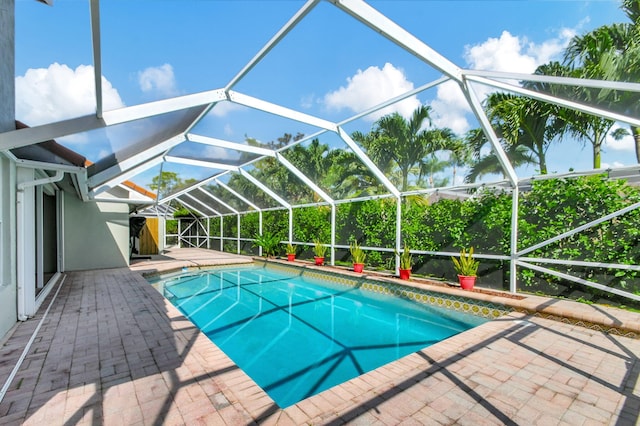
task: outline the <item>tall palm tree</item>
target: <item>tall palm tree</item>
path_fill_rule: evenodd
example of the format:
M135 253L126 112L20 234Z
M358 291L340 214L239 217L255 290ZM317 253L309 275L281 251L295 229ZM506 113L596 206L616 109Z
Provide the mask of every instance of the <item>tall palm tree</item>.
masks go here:
M355 140L362 143L368 154L379 167L387 173L393 164L400 171L400 191L406 191L409 187L409 176L413 170L420 170L420 166L435 152L446 146L454 136L452 131L448 129L438 129L428 128L431 124L430 113L432 108L422 105L415 110L408 121L397 112L383 117L376 122L373 130L368 135L356 134Z
M487 98L485 106L490 120L507 145L522 145L529 149L532 155L537 161L541 175L547 173L546 153L552 141L562 133L562 122L558 119L559 107L526 97L497 92L492 94Z
M613 125L614 121L568 108L557 108L559 132L562 136L566 134L578 140L591 144L593 156L593 166L596 170L601 167L601 152L602 146ZM581 87L573 87L541 82L525 82L524 87L564 98L587 100L592 96L592 89ZM581 68L572 68L554 61L540 66L536 70L534 74L565 77L579 77L584 76L589 72Z
M636 82L640 80L640 0L622 0L622 9L631 22L602 26L590 32L580 36L575 36L570 42L565 52L565 63L584 69L584 76L590 78ZM604 102L622 109L625 114L635 116L640 115L640 96L636 93L605 90L595 91L595 101ZM636 160L640 164L640 128L631 125L631 132L635 141Z
M472 153L472 157L469 170L465 176L465 182L473 182L485 175L499 174L506 179L506 173L494 151L487 154L482 154L489 142L481 128L477 128L469 130L465 136L465 142ZM531 155L531 151L526 146L508 144L501 138L501 145L507 157L514 168L528 164L536 164L536 159Z

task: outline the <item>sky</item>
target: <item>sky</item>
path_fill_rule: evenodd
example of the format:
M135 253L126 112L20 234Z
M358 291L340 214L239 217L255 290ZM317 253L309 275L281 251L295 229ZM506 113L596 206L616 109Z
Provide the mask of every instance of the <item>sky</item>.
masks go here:
M104 110L108 110L224 87L287 21L302 7L302 1L146 0L102 0L100 5ZM327 2L322 2L232 89L235 91L338 123L393 96L435 81L441 74ZM562 51L572 37L603 25L626 21L617 1L431 1L373 0L368 3L461 68L530 73L540 64L562 59ZM16 118L31 126L95 113L89 0L54 0L53 8L32 0L16 0ZM266 143L288 133L314 134L317 128L227 102L218 104L192 132L241 143L247 136ZM450 128L459 135L478 126L457 85L450 81L344 126L347 131L368 131L380 116L396 111L407 118L420 103L431 107L434 126ZM156 132L166 123L180 122L180 113L56 139L94 162ZM549 172L591 169L592 157L590 147L568 140L548 148ZM603 152L603 167L617 167L636 163L631 136L619 141L608 140ZM171 153L198 159L234 161L238 155L222 149L186 143ZM168 165L163 169L201 180L211 174L211 170ZM158 170L154 169L131 180L147 186ZM339 146L343 143L333 133L320 135L321 142ZM517 170L521 177L537 173L532 167Z

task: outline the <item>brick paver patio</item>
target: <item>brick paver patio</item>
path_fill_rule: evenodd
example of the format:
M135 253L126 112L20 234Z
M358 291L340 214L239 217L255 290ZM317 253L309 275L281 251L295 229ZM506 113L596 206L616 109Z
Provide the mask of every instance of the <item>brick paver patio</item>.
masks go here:
M238 425L259 424L300 425L304 424L465 425L637 425L640 408L640 341L517 312L458 335L282 410L274 402L136 272L126 268L68 273L57 295L55 288L48 297L56 297L0 406L0 424L55 425L101 424L114 425ZM47 300L36 317L18 325L12 335L0 349L0 381L4 384L48 306ZM597 308L615 323L618 314L628 323L631 314L614 309Z

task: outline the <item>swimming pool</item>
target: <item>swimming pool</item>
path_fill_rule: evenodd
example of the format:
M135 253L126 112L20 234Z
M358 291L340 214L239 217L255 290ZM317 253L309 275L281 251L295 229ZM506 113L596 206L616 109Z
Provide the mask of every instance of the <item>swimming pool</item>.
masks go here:
M182 274L157 283L166 297L283 408L336 385L487 321L487 319L420 303L402 298L379 294L358 288L302 275L294 270L274 270L262 265Z

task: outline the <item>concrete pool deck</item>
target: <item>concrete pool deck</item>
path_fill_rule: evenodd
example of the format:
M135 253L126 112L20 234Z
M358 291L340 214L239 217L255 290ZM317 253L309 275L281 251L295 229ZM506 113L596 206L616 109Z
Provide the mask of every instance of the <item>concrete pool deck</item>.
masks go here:
M137 262L130 268L67 273L61 286L54 288L34 319L18 324L0 349L0 384L6 382L37 326L41 326L0 404L0 424L44 424L169 425L196 424L225 425L266 424L291 425L310 424L398 424L539 425L637 424L640 409L640 340L547 318L569 309L585 317L585 324L592 325L599 318L628 330L640 322L640 315L616 309L545 298L503 299L527 307L446 340L284 409L279 409L259 387L144 280L139 272L167 271L187 266L251 261L251 258L201 250L181 250L161 258ZM493 294L473 297L499 298ZM50 300L55 298L43 321ZM539 310L527 314L536 305Z

